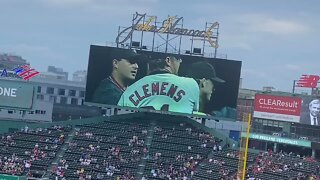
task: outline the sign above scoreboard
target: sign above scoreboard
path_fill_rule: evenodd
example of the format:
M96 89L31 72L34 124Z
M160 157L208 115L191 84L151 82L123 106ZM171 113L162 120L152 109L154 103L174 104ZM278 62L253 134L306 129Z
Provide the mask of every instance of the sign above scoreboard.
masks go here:
M213 30L217 28L220 24L217 22L212 23L209 27L204 30L199 30L189 29L181 27L181 28L177 27L178 24L182 22L183 18L183 17L174 16L170 16L166 19L162 21L161 26L157 26L157 17L155 16L146 16L146 14L139 14L137 11L134 16L132 26L126 28L119 32L118 37L117 35L116 42L117 44L126 42L127 40L131 38L134 31L139 31L159 33L164 33L176 35L190 36L203 39L209 42L209 43L212 47L217 48L218 46L217 40L217 36L214 36ZM197 39L192 39L195 40L199 40ZM119 39L122 38L124 39Z

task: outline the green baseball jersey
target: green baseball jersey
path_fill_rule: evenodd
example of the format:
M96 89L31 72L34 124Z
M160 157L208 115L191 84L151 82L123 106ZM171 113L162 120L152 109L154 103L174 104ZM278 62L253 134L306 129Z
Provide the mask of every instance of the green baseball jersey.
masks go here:
M91 102L98 103L106 104L111 105L116 105L118 102L121 96L124 91L124 88L123 88L119 85L115 79L110 76L110 77L107 78L101 81L98 87L95 91L92 98Z
M193 78L180 77L176 75L168 73L151 75L142 78L127 88L121 97L118 103L119 106L123 106L141 108L148 108L156 110L169 111L174 112L187 113L192 114L193 111L199 111L199 95L200 91L197 83Z

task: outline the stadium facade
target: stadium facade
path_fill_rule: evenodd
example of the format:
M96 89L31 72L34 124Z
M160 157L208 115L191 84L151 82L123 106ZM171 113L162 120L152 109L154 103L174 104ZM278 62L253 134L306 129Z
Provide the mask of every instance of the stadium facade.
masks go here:
M75 119L84 118L90 116L94 116L101 115L101 109L92 107L87 107L83 106L83 104L85 93L85 81L71 81L58 79L56 78L60 76L56 76L53 74L48 78L47 76L35 77L28 81L25 81L13 76L13 72L11 77L0 77L0 84L3 85L6 83L16 84L14 85L18 87L22 84L30 85L33 87L32 94L26 95L25 93L20 103L23 103L23 101L29 101L32 106L22 109L14 105L10 107L6 105L9 101L2 105L0 112L0 119L7 120L21 120L26 121L49 122L57 120Z
M240 89L237 108L237 120L247 121L248 115L250 113L252 118L250 134L249 148L265 151L271 149L275 152L283 151L288 152L293 152L302 156L310 156L320 158L320 151L319 147L320 143L320 127L308 124L304 120L303 114L308 108L309 102L314 99L318 99L320 97L298 94L294 94L286 92L270 91L263 91L244 89ZM267 110L262 110L257 107L257 95L263 98L267 97L284 99L285 100L300 100L301 104L297 116L287 114L284 111L280 112L276 110L269 111ZM287 111L294 111L294 108L288 108ZM297 117L293 119L292 117Z

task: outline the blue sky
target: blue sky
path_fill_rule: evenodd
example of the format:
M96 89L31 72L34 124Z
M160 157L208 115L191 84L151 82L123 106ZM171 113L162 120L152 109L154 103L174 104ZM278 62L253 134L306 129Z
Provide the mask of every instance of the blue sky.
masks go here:
M218 54L227 54L228 59L234 59L243 61L242 72L243 84L244 88L260 89L264 86L273 86L278 90L290 91L292 87L292 81L299 78L303 74L313 74L320 75L320 33L320 14L319 10L320 2L316 0L270 0L266 1L248 0L229 0L223 1L209 0L190 1L186 0L67 0L0 0L0 53L11 53L22 56L34 67L41 71L46 71L48 65L54 65L72 73L77 70L87 69L89 46L93 44L106 44L106 42L115 42L118 26L129 26L134 12L153 14L163 21L168 15L176 15L184 17L184 27L191 29L203 29L205 23L218 21L220 25L219 47Z

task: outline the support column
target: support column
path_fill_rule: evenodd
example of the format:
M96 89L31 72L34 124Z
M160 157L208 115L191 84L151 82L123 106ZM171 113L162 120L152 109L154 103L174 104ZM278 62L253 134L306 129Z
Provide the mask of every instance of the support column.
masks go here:
M273 152L276 153L277 151L277 143L274 143Z
M315 158L316 154L316 150L314 149L312 149L312 158Z

